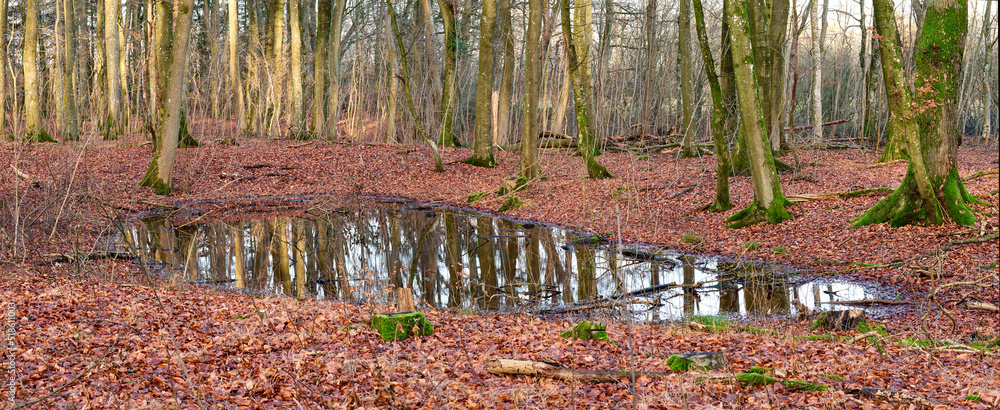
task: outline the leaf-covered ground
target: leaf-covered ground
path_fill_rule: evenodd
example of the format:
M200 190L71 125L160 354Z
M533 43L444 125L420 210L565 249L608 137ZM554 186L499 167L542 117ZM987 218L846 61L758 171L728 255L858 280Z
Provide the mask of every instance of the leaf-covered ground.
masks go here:
M695 210L714 196L714 157L680 160L610 152L598 158L617 178L587 181L579 159L564 151L543 151L542 168L547 177L517 195L527 205L504 214L519 218L567 225L623 240L656 244L684 251L779 263L812 275L836 275L897 287L915 305L879 319L890 334L876 346L871 340L848 341L859 332L837 332L820 341L807 325L785 317L754 321L753 326L775 332L761 335L735 328L718 333L696 332L681 326L649 326L612 322L608 330L615 345L560 339L559 334L574 324L565 318L460 315L426 311L438 331L431 337L383 343L366 323L371 314L387 308L289 299L261 299L163 281L151 285L132 262L50 263L45 254L99 248L113 216L183 205L219 218L259 212L296 212L286 197L337 194L396 197L496 211L503 200L495 195L469 205L465 200L475 192L495 192L503 179L517 173L517 153L499 153L497 169L480 169L460 163L470 151L445 148L446 173L434 173L428 149L397 146L245 141L235 148L213 145L181 151L175 175L178 193L162 198L136 185L149 163L150 147L137 138L122 141L49 145L0 144L0 192L3 196L0 301L16 306L13 358L17 371L16 401L46 408L276 407L337 408L648 408L894 408L901 404L848 394L838 388L882 388L913 393L951 408L989 408L1000 404L1000 374L997 355L914 347L901 341L931 337L968 345L1000 334L999 314L965 309L970 300L1000 304L997 280L998 242L948 244L997 232L997 174L967 181L970 192L990 204L975 229L957 226L891 228L881 225L850 229L850 221L885 195L804 202L790 209L796 218L776 226L758 225L736 231L722 227L724 219L751 201L750 178L732 177L733 210L720 214ZM663 360L673 352L724 351L734 373L762 365L790 378L835 386L827 392L790 392L780 385L742 387L689 374L609 385L590 385L526 377L493 376L483 370L485 360L501 357L553 361L572 368L669 371ZM874 152L846 151L801 151L802 171L780 176L785 195L815 194L897 186L907 164L873 165ZM997 168L996 149L962 148L959 168L962 176ZM978 281L984 286L955 286L941 290L932 304L926 294L943 284ZM943 279L920 278L921 271L955 274ZM919 319L928 311L925 333Z

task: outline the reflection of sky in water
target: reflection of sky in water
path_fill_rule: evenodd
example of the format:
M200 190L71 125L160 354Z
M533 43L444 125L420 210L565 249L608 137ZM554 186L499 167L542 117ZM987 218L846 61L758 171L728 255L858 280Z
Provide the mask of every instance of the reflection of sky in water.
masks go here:
M719 262L710 258L688 258L665 252L656 253L657 262L635 260L632 246L608 244L593 246L572 243L581 235L556 227L534 226L523 227L516 222L446 210L402 210L385 208L324 215L313 219L276 218L228 223L210 223L174 228L165 220L148 220L130 231L131 238L146 252L145 256L174 266L168 269L192 282L215 284L273 294L361 302L386 300L390 286L412 287L415 299L439 308L527 309L552 309L611 298L653 286L669 284L686 285L704 283L699 289L674 288L635 296L632 308L638 317L659 320L695 315L784 315L796 313L789 303L793 298L812 308L829 309L831 305L819 302L866 299L875 296L859 285L831 282L791 286L781 283L761 283L761 279L730 283L716 281ZM282 267L282 247L288 258ZM193 261L185 271L183 260ZM242 255L243 267L238 263L237 254Z

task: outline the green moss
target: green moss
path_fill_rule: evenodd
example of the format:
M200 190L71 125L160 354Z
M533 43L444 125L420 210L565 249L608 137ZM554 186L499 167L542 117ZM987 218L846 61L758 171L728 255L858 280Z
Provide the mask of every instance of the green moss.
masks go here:
M764 208L759 206L756 201L746 208L738 212L726 220L728 228L736 229L767 221L772 224L777 224L787 219L791 219L791 215L784 207L792 203L783 198L779 193L772 203L770 208Z
M839 381L843 381L846 380L842 377L837 375L829 374L822 374L821 372L820 376L825 377L832 380Z
M608 342L609 340L606 330L606 325L598 322L588 321L581 321L574 327L560 334L561 337L566 338L571 338L583 340L588 340Z
M506 199L498 210L498 212L504 212L513 209L515 209L523 205L523 202L519 198L515 196L511 196Z
M829 390L829 387L822 384L817 383L813 383L795 380L787 379L782 381L788 390L797 391L825 391Z
M491 192L474 192L474 193L470 195L467 199L467 203L472 203L477 202L489 196Z
M749 242L742 245L740 246L742 247L748 251L753 251L759 248L760 244L756 242Z
M779 333L775 331L758 328L750 326L747 326L743 328L746 332L757 335L778 335Z
M428 336L432 334L434 330L433 326L425 317L421 311L413 312L390 314L383 314L373 315L371 319L371 326L378 331L384 342L385 341L404 340L409 337L415 335Z
M982 400L981 396L977 394L971 394L966 396L965 395L965 400L970 401L977 402L981 402Z
M777 378L753 372L748 373L737 373L736 376L737 380L744 386L760 386L777 383L782 380Z
M682 242L692 244L697 244L703 242L704 238L700 235L696 233L690 232L684 234L681 239Z
M784 254L788 252L788 250L786 247L782 246L774 248L773 247L772 251L774 254L779 255Z
M749 372L752 373L765 374L772 373L772 369L764 367L758 366L752 366L749 368Z
M474 156L462 161L463 163L479 167L492 168L496 166L496 161L491 151L485 158L481 158Z
M687 372L693 364L693 361L682 356L677 354L671 356L667 359L666 363L669 367L671 371L678 372Z

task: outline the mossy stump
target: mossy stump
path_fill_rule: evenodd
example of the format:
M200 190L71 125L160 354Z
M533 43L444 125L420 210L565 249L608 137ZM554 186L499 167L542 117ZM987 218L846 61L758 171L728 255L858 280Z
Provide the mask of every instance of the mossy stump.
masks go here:
M389 341L404 340L413 335L427 336L432 335L434 330L433 326L425 317L422 312L417 311L415 312L409 312L389 314L377 314L372 316L371 321L371 326L380 333L383 341Z
M720 352L698 352L700 353L675 354L669 357L666 362L671 371L680 372L685 372L692 369L704 371L721 369L725 367L726 363L724 355Z
M573 338L583 340L588 340L608 342L609 340L606 330L606 325L598 322L586 321L581 321L578 325L560 334L561 337L566 338Z

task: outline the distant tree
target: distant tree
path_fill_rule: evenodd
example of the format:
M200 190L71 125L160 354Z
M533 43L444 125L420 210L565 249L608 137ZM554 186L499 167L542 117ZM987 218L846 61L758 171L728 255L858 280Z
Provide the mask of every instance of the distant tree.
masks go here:
M454 19L455 15L455 5L452 0L437 0L441 14L444 38L444 65L442 91L440 111L441 130L438 139L438 144L444 146L455 146L456 142L453 133L455 99L457 91L457 80L456 71L458 40Z
M525 59L525 71L524 112L520 167L520 176L529 181L539 178L541 173L538 157L538 110L539 102L541 55L539 51L539 40L541 29L543 0L528 0L528 25L526 34L524 51Z
M63 87L63 101L64 113L62 135L63 140L79 140L79 114L77 104L75 73L77 44L76 43L76 24L75 9L71 0L63 0L62 3L65 19L63 36L64 40L64 53L63 66L65 75L61 80Z
M325 136L325 130L327 75L327 56L329 40L331 12L331 5L330 0L318 0L317 5L317 22L314 52L314 82L312 116L312 132Z
M161 72L159 108L155 147L152 161L141 183L162 195L170 194L172 187L172 171L177 152L181 126L181 105L185 95L185 76L194 4L194 0L178 0L178 6L175 11L172 2L160 0L157 9L157 26L163 29L157 33L157 45L160 49L160 56L164 58L163 65L170 68Z
M105 139L115 139L121 132L121 75L119 71L119 50L118 25L120 10L120 2L116 0L104 0L104 13L105 17L104 34L104 40L106 53L106 64L107 70L106 75L107 113L102 130ZM67 31L71 23L67 22Z
M737 91L744 137L753 184L754 200L751 205L727 219L728 227L737 228L765 221L775 224L792 217L785 207L792 204L783 195L779 183L761 109L761 96L755 71L755 61L748 34L746 4L741 0L724 0L729 9L728 18Z
M883 41L881 47L883 75L894 127L899 126L905 133L910 159L906 175L895 191L853 221L854 226L888 222L893 227L918 223L938 225L950 220L961 225L972 226L977 220L968 203L985 204L968 193L957 170L957 156L962 127L957 100L968 20L967 0L928 0L922 33L915 51L915 93L911 95L904 76L902 60L898 46L892 41ZM880 36L887 39L894 38L896 30L892 0L874 0L874 11L876 26Z
M683 117L682 122L682 131L684 135L681 146L681 157L696 157L699 152L695 144L696 140L695 136L696 132L693 119L694 115L694 81L692 72L693 66L691 49L690 4L691 0L680 0L678 19L679 23L678 39L680 72L680 86Z
M330 36L328 41L329 47L327 57L328 77L327 81L329 94L327 102L326 139L333 141L338 135L338 131L337 124L339 120L341 104L340 103L340 74L342 31L346 0L335 0L334 7L331 16L331 21Z
M24 105L26 112L26 138L42 141L55 142L55 140L46 132L42 123L37 60L39 12L38 0L24 0L24 22L25 30L22 54L24 85Z

